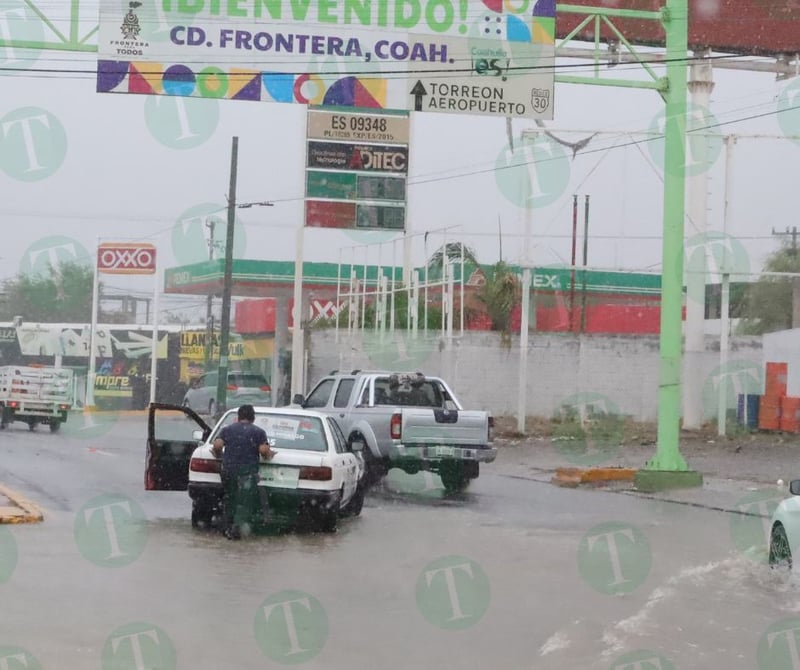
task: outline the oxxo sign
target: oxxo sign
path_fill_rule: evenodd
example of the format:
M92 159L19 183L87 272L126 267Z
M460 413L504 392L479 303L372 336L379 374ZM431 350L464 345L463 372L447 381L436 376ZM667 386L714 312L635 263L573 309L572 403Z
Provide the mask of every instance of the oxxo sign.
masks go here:
M152 244L140 243L103 243L98 248L97 266L99 272L107 274L154 274L156 269L156 249Z

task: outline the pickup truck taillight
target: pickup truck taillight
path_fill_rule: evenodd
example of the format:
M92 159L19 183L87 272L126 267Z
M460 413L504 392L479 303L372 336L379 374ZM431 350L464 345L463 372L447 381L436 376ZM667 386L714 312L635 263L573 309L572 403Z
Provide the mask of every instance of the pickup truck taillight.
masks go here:
M190 461L190 470L195 472L219 474L221 461L217 459L192 458Z
M261 387L260 385L260 390L264 392L271 392L271 387L268 385L262 385Z
M495 422L494 421L494 417L490 416L488 418L488 441L491 442L493 441L494 433Z
M238 388L238 386L234 384L228 384L227 386L227 390L230 391L236 391Z
M328 481L332 479L332 468L325 466L305 466L300 468L299 473L299 479L318 481Z
M399 413L395 413L391 416L390 423L390 435L392 439L400 439L402 430L402 415Z

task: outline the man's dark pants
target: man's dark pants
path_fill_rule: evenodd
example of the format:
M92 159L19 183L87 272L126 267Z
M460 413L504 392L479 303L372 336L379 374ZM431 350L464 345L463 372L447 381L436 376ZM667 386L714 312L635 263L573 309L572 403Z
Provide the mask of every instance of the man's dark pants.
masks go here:
M258 486L259 477L258 470L258 465L224 469L221 476L224 489L223 508L223 515L224 531L227 536L238 536L243 525L248 524L253 525L254 522L266 522L268 518L268 499L266 487Z

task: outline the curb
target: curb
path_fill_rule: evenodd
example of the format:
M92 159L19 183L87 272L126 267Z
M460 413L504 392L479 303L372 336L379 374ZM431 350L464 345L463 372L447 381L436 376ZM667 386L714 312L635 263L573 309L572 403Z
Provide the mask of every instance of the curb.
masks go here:
M556 473L551 480L553 484L564 487L576 487L581 484L620 481L633 482L639 469L617 467L615 468L598 468L584 469L572 467L567 468L557 468Z
M95 407L83 407L85 408L74 410L79 413L102 414L106 413L109 414L113 414L117 416L147 416L149 410L101 410Z
M9 499L13 506L4 506L0 507L0 524L9 524L36 523L44 520L44 516L42 510L37 506L18 493L0 484L0 495Z

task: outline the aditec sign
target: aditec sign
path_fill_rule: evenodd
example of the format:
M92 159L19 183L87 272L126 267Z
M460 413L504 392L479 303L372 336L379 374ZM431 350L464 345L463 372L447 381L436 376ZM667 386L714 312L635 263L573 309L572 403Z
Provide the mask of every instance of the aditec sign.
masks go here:
M97 259L97 268L100 273L111 274L154 274L156 270L156 250L154 245L145 243L103 243L98 246Z

